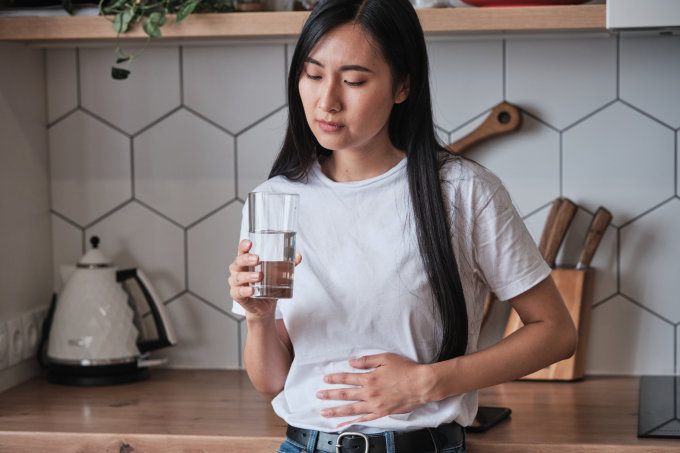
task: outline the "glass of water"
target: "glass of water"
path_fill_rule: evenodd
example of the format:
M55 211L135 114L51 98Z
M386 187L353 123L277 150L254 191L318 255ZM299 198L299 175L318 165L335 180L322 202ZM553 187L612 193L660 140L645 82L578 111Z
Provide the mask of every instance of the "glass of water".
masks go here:
M263 276L261 281L249 284L254 288L253 298L266 298L285 299L292 298L293 292L294 265L295 255L295 243L299 198L297 194L260 192L252 192L248 194L249 214L249 238L252 243L251 253L259 256L259 262L251 271L261 272Z

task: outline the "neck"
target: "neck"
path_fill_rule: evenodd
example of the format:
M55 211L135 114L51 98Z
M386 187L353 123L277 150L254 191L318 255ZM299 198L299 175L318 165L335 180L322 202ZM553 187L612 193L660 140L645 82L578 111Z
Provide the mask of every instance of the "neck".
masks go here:
M334 181L339 182L344 182L359 181L378 176L388 171L400 162L405 157L405 153L391 146L387 149L366 151L342 150L333 151L331 155L321 161L322 170L325 175Z

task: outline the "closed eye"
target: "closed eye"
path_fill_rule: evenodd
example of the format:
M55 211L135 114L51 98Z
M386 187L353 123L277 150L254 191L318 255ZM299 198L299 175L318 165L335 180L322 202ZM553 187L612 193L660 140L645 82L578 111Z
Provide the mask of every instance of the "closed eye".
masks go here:
M357 87L363 85L364 83L363 81L359 82L353 82L345 80L344 79L344 83L349 86L352 87Z
M312 80L320 80L321 78L321 76L314 75L307 73L306 72L306 77Z

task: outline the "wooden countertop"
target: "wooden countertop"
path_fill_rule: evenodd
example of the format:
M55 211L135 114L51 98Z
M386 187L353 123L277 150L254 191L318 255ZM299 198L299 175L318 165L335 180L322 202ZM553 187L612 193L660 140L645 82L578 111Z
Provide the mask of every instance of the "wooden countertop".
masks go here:
M252 387L244 371L169 370L153 369L149 380L132 384L104 387L74 387L51 384L42 377L35 378L0 394L0 452L114 452L118 453L228 452L275 452L284 437L285 425L272 411L269 404ZM638 377L590 377L576 383L511 382L480 391L481 405L511 407L512 417L483 434L468 434L469 453L504 452L676 452L680 450L680 439L637 439L637 417Z

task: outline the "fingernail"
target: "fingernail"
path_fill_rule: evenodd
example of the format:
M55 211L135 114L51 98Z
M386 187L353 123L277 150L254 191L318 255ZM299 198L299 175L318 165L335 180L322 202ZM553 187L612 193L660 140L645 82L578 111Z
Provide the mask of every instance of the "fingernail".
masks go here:
M317 392L316 395L316 397L320 399L324 399L324 395L323 392Z
M322 416L326 417L331 415L331 411L328 409L322 409L320 413Z
M330 377L326 376L324 376L323 379L324 382L329 383L330 383Z
M251 273L249 277L250 277L251 280L257 280L259 277L259 273L254 272L256 273Z
M248 262L251 264L255 264L257 261L257 256L253 255L251 255L250 257L249 255Z

